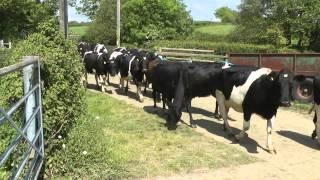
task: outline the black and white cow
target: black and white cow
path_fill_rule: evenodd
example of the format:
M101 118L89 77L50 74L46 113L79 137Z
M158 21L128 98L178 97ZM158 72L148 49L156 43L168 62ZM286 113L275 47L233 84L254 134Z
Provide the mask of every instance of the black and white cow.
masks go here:
M87 52L85 53L83 63L84 63L86 72L85 73L85 84L87 84L87 73L91 73L95 75L96 83L99 88L100 85L99 80L100 82L102 77L101 87L102 91L106 91L106 78L108 77L107 83L108 82L109 84L109 75L114 76L118 73L119 69L118 64L113 60L109 60L109 55L107 50L103 44L97 44L97 45L94 50L94 53L93 51Z
M141 91L141 87L143 79L144 74L143 71L144 52L143 52L139 50L129 50L129 51L123 48L118 48L114 50L114 51L110 56L110 60L112 59L118 64L120 73L120 88L124 88L124 81L126 81L125 92L127 95L128 91L128 86L129 80L133 80L137 88L137 96L140 101L143 101L143 97Z
M93 49L90 43L86 42L80 42L77 47L78 51L82 58L83 58L86 52L94 51L93 50Z
M230 135L234 135L229 125L227 118L228 111L230 107L239 112L243 112L244 118L242 131L234 137L238 140L244 137L245 132L250 128L250 119L252 114L254 113L262 117L267 120L267 148L271 153L276 152L272 142L272 131L276 118L277 110L279 106L283 106L287 107L290 106L291 97L290 94L290 84L292 80L292 75L290 71L285 69L277 73L273 72L267 68L259 68L259 69L248 67L237 67L231 67L223 70L221 78L221 82L218 86L216 93L217 100L219 105L220 113L222 116L224 121L224 125Z

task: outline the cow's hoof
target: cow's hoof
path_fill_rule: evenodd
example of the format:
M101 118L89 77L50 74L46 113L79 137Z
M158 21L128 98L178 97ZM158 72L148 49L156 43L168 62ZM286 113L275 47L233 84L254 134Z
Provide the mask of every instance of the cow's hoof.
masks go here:
M139 98L139 102L143 103L144 101L144 99L143 98Z
M267 152L271 154L277 154L277 153L276 149L267 149Z
M230 138L235 138L235 135L233 133L229 132L228 131L227 136Z
M239 134L234 136L236 141L239 142L242 138L243 137Z
M212 116L216 119L220 119L222 117L217 113L216 113Z
M317 135L315 131L314 131L311 136L312 139L315 139Z
M192 129L193 128L197 128L197 125L195 124L191 124Z

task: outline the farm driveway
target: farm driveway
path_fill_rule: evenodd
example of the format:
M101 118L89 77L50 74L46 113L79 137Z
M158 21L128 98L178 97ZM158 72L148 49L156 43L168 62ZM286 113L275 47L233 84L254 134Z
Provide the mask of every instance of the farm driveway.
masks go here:
M179 174L168 177L154 177L150 179L161 179L179 180L194 179L198 180L207 179L205 180L228 179L254 180L263 179L304 179L313 180L320 179L320 148L316 142L309 137L314 127L311 115L304 114L295 112L289 109L285 109L281 108L278 112L276 124L273 135L273 141L277 151L277 155L271 155L264 150L266 143L266 121L255 115L251 118L251 127L248 132L249 136L240 141L240 143L235 143L230 139L226 135L222 129L222 121L213 118L212 114L215 102L214 97L207 97L205 98L197 98L192 101L192 111L198 127L194 130L212 138L246 152L250 155L258 158L262 160L261 162L245 165L235 167L223 168L216 170L202 169L196 170L187 174ZM138 102L135 97L136 87L132 84L129 85L129 97L123 95L122 91L117 90L119 79L117 78L111 79L112 85L108 86L108 90L107 94L118 99L123 100L135 106L143 108L147 112L152 113L163 114L162 109L153 109L153 99L146 97L143 103ZM230 110L229 116L232 120L229 120L231 126L235 128L235 132L239 132L242 127L242 114ZM181 119L189 125L189 116L184 112ZM89 76L89 82L92 87L95 82L93 76ZM152 96L150 90L146 96ZM162 106L159 102L158 107Z

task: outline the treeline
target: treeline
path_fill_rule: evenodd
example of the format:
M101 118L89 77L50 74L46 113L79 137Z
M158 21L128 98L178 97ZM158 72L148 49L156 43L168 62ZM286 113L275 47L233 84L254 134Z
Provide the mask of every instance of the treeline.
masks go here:
M270 45L276 48L291 48L303 51L320 51L320 0L297 1L277 0L272 1L268 0L242 0L238 12L224 7L219 9L213 13L224 22L234 23L236 27L234 31L227 37L228 41L244 44ZM188 38L192 33L193 27L211 24L211 22L193 22L188 11L182 1L178 0L166 0L162 1L146 0L122 0L122 28L121 32L122 38L122 42L138 45L147 45L156 41L163 40L172 40ZM82 0L82 5L77 5L77 9L84 14L88 15L93 21L84 39L102 43L115 44L116 8L116 3L111 0ZM208 38L211 42L214 38Z
M233 40L246 43L265 44L271 44L277 47L286 46L292 47L301 50L309 50L320 51L320 1L318 0L299 1L277 0L243 0L239 7L238 17L236 23L237 27L233 35Z

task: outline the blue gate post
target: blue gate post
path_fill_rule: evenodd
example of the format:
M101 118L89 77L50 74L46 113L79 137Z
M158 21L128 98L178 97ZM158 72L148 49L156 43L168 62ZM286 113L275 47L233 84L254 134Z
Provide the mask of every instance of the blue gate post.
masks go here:
M23 70L24 90L24 94L28 93L33 87L35 83L35 75L34 77L35 64L31 64L31 65L24 67ZM26 99L25 108L25 121L27 121L32 115L36 107L36 98L35 93L33 93ZM34 118L30 124L27 130L27 136L30 141L31 141L34 139L36 131L36 119ZM22 61L31 60L35 58L39 58L40 57L30 56L24 56L22 60L24 60Z

